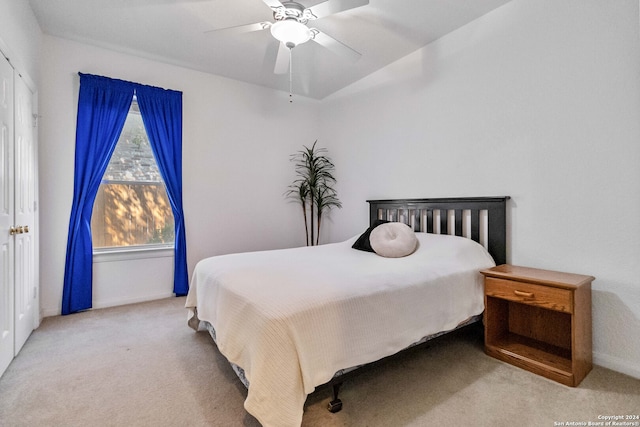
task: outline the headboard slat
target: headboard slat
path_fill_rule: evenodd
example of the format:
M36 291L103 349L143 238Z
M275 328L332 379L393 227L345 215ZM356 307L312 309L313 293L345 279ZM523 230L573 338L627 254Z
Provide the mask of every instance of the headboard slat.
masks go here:
M480 210L476 209L472 209L471 212L471 239L479 242L480 238Z
M428 208L426 217L427 223L426 232L428 233L432 233L434 232L433 227L433 210L429 209Z
M448 234L448 210L444 209L439 209L440 225L440 233L443 234Z
M456 209L454 210L455 214L455 235L458 236L463 236L463 224L464 210L460 209Z

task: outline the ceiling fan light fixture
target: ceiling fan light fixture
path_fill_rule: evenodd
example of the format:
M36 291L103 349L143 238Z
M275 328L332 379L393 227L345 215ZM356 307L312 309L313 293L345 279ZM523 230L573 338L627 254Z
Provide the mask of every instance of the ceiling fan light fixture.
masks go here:
M287 47L291 48L308 41L312 38L312 31L305 25L292 18L288 18L277 22L272 25L270 29L273 36L275 38L286 45Z

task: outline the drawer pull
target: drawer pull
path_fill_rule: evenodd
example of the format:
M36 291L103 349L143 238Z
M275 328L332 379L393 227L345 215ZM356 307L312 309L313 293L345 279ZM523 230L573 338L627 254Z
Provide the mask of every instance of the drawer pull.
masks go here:
M534 293L521 291L517 290L514 290L514 294L517 296L521 297L530 298L534 297Z

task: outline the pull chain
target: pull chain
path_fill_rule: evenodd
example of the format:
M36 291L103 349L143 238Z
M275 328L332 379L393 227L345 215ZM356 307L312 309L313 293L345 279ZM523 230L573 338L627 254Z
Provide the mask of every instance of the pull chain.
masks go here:
M292 49L293 48L289 47L289 84L290 88L289 101L291 103L293 102L292 93Z

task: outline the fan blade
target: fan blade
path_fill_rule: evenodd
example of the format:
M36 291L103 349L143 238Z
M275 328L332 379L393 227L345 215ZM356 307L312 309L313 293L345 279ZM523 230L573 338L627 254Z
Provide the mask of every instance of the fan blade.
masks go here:
M355 62L361 57L361 54L348 46L329 36L325 33L324 33L314 28L311 29L313 36L312 40L325 47L337 54L347 58Z
M263 0L264 3L268 5L271 9L284 8L283 4L280 1L276 0Z
M324 2L309 8L307 8L312 14L316 19L324 17L329 15L334 14L351 9L363 6L369 4L369 0L328 0Z
M286 47L284 43L280 42L275 64L274 71L275 74L285 74L289 71L290 55L290 49Z
M211 33L215 32L217 33L236 34L240 34L249 32L258 31L264 30L270 28L273 23L265 21L263 22L229 27L211 30L204 32L207 33Z

